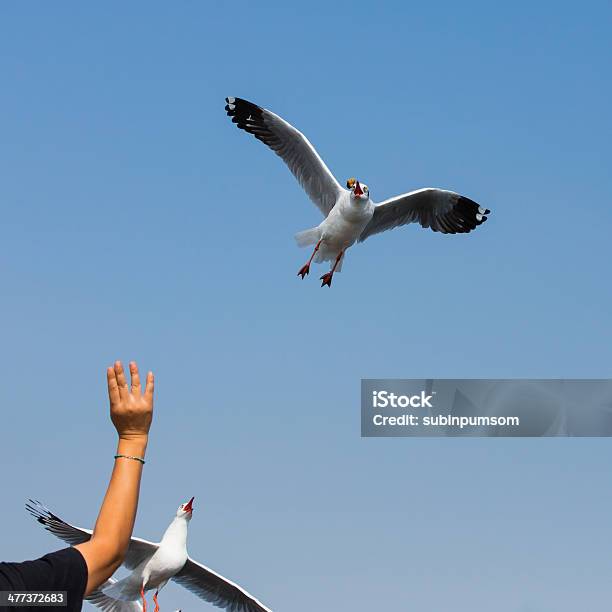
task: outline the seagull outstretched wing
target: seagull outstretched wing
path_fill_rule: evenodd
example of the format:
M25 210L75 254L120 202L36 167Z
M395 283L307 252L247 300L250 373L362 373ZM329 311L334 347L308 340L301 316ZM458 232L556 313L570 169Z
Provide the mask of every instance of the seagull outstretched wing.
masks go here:
M44 526L45 529L54 535L72 546L86 542L92 537L92 530L74 526L66 522L53 513L45 506L39 502L34 500L29 500L25 507L35 519ZM135 568L145 559L152 556L158 548L158 544L154 543L138 538L132 537L126 555L123 565L127 568L131 570Z
M425 188L394 197L377 204L372 218L359 237L360 243L370 236L396 227L415 222L426 228L430 228L434 231L453 234L458 233L468 233L487 220L486 216L490 211L480 206L472 200L451 191L433 188Z
M202 599L218 607L235 612L270 612L272 611L239 586L223 577L207 567L189 558L181 571L173 577L174 581L186 588Z
M303 134L279 116L266 109L240 98L228 97L225 109L228 115L238 127L252 134L271 148L276 154L280 156L313 202L321 211L326 218L329 213L344 190L322 160L313 146Z

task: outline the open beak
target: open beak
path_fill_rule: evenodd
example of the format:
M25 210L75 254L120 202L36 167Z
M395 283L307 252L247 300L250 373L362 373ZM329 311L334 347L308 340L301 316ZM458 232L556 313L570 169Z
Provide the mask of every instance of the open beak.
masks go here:
M357 197L359 197L364 194L363 193L362 189L361 189L359 181L356 181L355 187L354 190L354 195Z
M183 510L185 511L183 512L187 512L191 513L192 511L192 505L194 498L193 496L185 506Z

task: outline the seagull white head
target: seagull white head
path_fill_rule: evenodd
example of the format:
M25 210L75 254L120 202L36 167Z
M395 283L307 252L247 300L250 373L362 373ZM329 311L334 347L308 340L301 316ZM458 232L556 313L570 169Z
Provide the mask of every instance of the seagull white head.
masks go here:
M177 510L176 516L179 518L183 518L188 521L192 518L193 507L193 503L194 497L192 497L188 502L181 504Z
M349 178L346 183L349 190L350 190L352 199L365 202L369 199L369 190L368 186L360 182L354 178Z

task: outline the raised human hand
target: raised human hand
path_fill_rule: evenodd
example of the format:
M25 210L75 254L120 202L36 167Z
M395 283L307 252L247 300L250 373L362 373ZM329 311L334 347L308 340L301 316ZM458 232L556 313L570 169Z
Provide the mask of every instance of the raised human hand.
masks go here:
M111 419L121 440L147 440L153 413L154 377L152 372L148 372L144 392L142 390L138 368L136 362L130 362L129 367L131 378L131 388L128 385L121 361L116 361L113 367L107 368L107 377Z

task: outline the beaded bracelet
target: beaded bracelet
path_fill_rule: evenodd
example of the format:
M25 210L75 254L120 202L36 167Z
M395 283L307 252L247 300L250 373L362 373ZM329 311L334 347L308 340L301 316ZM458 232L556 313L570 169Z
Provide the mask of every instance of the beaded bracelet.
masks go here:
M121 454L114 455L114 459L123 458L134 460L139 462L143 465L145 464L145 460L139 457L133 456L129 456Z

